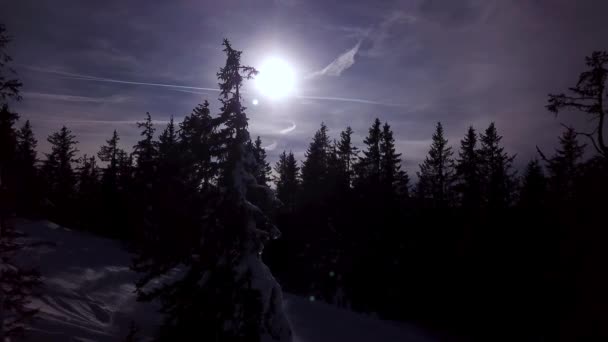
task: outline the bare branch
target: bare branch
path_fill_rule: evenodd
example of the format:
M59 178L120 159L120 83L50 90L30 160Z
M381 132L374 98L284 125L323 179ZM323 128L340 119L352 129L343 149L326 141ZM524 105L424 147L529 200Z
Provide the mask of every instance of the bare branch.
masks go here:
M593 136L597 131L597 127L595 130L590 133L573 131L576 136L584 136L588 138L591 142L596 151L601 155L604 155L603 151L599 148ZM570 129L571 127L566 125L562 123L559 124L566 129Z
M536 146L536 149L539 154L544 161L548 163L550 162L543 152L542 152L538 146Z

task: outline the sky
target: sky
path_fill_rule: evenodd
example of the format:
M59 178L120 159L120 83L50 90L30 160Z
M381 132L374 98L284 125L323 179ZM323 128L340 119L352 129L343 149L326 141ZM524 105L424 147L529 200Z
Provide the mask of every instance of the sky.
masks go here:
M22 100L15 108L23 119L31 119L42 152L49 150L45 137L65 124L76 133L81 153L94 154L116 128L124 148L130 150L140 136L135 124L149 111L160 129L172 115L179 121L206 98L218 113L216 73L226 60L221 47L222 38L229 38L235 48L243 51L242 64L257 66L269 57L280 57L294 68L297 90L289 97L278 101L265 98L248 84L244 93L252 136L261 136L272 163L283 150L292 150L301 160L308 144L323 120L334 139L348 125L355 131L354 142L360 145L375 117L391 125L407 171L412 175L427 152L435 124L441 120L449 141L456 149L470 124L480 132L495 121L507 151L517 155L517 167L535 157L535 144L547 152L552 150L562 129L560 123L573 124L582 131L590 122L578 113L561 113L557 118L544 108L548 93L560 93L576 83L579 73L584 70L584 57L596 50L608 49L607 0L465 0L461 1L413 0L364 1L360 0L241 0L207 1L184 0L162 1L0 0L0 22L4 23L14 40L9 48L18 76L23 81Z

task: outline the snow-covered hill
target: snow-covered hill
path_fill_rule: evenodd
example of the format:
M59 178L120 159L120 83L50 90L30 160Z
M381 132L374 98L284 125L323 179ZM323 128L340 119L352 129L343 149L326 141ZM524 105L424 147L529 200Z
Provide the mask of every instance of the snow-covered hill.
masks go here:
M24 262L36 264L43 276L44 284L41 297L32 303L41 310L28 336L30 341L120 341L126 336L132 321L140 328L142 337L151 335L160 319L156 304L140 303L135 300L133 281L138 276L129 270L130 256L117 242L64 228L46 221L21 222L18 227L29 235L29 239L47 244L25 251ZM342 310L326 304L317 302L313 303L297 296L285 295L284 304L294 330L296 342L348 341L352 342L375 341L431 341L435 340L414 327L398 323L381 321L358 314Z

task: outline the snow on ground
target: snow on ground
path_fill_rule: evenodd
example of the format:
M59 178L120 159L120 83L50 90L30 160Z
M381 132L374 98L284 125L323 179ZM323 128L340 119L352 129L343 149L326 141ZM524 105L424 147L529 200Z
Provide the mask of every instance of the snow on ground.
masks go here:
M44 283L41 297L33 300L33 306L40 308L40 312L28 336L28 341L121 341L127 335L132 321L141 329L141 336L151 336L160 319L157 304L136 302L133 282L138 276L129 269L131 257L117 242L85 233L70 230L46 221L19 223L19 228L28 234L30 240L46 244L27 250L24 254L24 262L36 265L42 274ZM412 326L399 323L382 321L352 312L345 311L324 303L310 301L293 295L284 295L284 305L294 331L294 342L324 342L345 341L354 342L377 341L432 341L436 340Z

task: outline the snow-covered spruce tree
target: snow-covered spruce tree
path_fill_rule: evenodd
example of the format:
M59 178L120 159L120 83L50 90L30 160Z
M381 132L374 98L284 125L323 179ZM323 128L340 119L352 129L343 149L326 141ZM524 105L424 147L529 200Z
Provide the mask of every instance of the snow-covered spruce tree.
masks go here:
M270 221L261 208L268 208L273 202L272 193L268 187L257 184L255 177L251 172L255 159L249 146L250 140L245 112L241 102L240 90L243 80L252 78L257 72L253 68L240 65L241 52L233 49L228 41L224 40L224 51L227 55L226 65L218 73L220 91L221 112L216 121L214 157L218 162L217 191L212 192L217 199L201 209L200 229L198 239L195 243L183 243L191 250L179 262L180 266L176 276L164 278L158 287L151 281L171 271L171 263L166 260L172 258L159 249L156 254L136 259L135 268L146 272L137 285L141 300L160 298L165 319L156 338L160 341L190 340L195 341L291 341L292 337L290 326L282 308L282 295L280 287L262 261L261 254L265 241L279 236L279 231Z
M11 60L5 49L10 40L5 33L5 27L0 23L0 341L5 341L24 332L25 324L37 311L26 308L33 288L38 284L39 280L38 274L34 271L21 268L14 261L15 254L22 250L25 245L18 239L24 235L14 228L12 221L14 215L15 193L19 191L15 186L18 173L16 166L17 144L17 134L13 126L19 117L9 109L8 100L20 100L19 91L21 84L18 80L9 77L13 72L8 65Z

